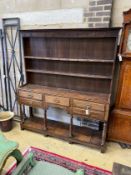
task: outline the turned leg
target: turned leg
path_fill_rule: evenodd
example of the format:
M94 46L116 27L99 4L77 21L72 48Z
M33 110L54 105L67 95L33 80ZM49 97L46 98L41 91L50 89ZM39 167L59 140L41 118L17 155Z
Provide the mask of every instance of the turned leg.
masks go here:
M70 117L70 122L69 133L69 137L72 137L74 135L72 134L73 128L73 116Z
M44 112L44 131L48 130L47 129L47 109L45 109Z
M33 108L31 107L29 107L29 113L30 117L33 117Z
M106 148L105 142L106 144L106 140L107 126L107 122L104 122L103 125L102 140L101 145L101 153L104 153Z
M21 130L25 129L23 128L23 124L25 119L25 115L23 114L22 105L20 103L20 117L21 121L20 124Z
M44 111L44 136L48 136L47 131L47 108L45 108Z
M73 135L72 131L73 133L73 116L71 116L70 121L69 136L71 139ZM73 144L74 143L70 140L69 139L69 144Z

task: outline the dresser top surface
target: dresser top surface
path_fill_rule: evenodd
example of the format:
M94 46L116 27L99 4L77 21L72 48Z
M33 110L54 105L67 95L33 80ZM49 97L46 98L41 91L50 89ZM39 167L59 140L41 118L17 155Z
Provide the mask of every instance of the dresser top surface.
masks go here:
M110 99L110 94L96 93L88 92L78 91L74 90L66 89L51 87L37 85L31 84L27 84L19 88L19 90L30 91L38 93L49 94L59 96L67 97L83 100L93 101L103 103L109 103Z

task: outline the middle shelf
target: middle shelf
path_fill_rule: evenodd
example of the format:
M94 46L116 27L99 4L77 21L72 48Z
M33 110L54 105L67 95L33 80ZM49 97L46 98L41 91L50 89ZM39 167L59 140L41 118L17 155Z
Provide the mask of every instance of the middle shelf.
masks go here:
M111 59L104 59L92 58L94 59L90 58L63 58L53 57L49 57L35 56L25 56L25 59L29 59L40 60L44 60L59 61L64 61L79 62L89 62L100 63L98 62L103 63L112 63L115 61Z
M112 76L97 75L89 74L74 73L65 72L51 71L44 70L32 69L26 69L26 72L31 72L35 73L48 74L58 75L69 76L75 77L88 78L103 79L107 79L111 80L112 78Z

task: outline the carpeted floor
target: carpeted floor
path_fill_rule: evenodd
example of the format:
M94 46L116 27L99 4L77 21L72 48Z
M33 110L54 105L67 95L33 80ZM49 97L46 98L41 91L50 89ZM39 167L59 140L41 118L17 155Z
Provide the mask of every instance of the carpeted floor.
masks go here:
M131 149L122 149L120 145L116 143L111 142L107 142L107 148L106 153L102 154L101 154L99 150L91 148L76 144L69 144L68 142L60 140L55 138L49 137L44 137L43 135L33 132L25 130L21 131L20 128L19 123L14 123L14 125L13 129L9 132L5 132L4 134L7 138L18 142L19 144L19 148L22 152L28 147L32 146L61 155L82 162L111 171L112 171L113 163L116 162L129 166L131 166ZM9 168L12 163L12 158L10 158L7 162L5 167L4 170L5 171Z
M35 160L40 161L46 161L51 163L56 164L63 167L68 169L74 172L78 169L83 169L85 174L86 175L111 175L112 173L106 170L93 166L89 165L85 163L81 162L65 157L64 157L60 155L49 152L35 147L31 147L27 149L26 150L24 154L24 156L27 156L31 151L34 155ZM6 175L10 175L10 174L13 170L14 168L15 170L15 166L13 164L12 166L9 170Z

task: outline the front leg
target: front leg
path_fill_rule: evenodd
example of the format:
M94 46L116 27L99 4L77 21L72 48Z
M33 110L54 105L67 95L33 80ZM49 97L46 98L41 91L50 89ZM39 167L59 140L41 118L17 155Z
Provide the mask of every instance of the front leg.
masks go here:
M23 107L21 103L20 106L20 120L21 118L20 125L22 131L24 129L23 124L26 117L25 113L23 112L22 107Z
M106 138L107 128L107 122L104 122L103 125L102 137L101 148L101 153L104 153L106 148L106 144L105 146L106 142Z

